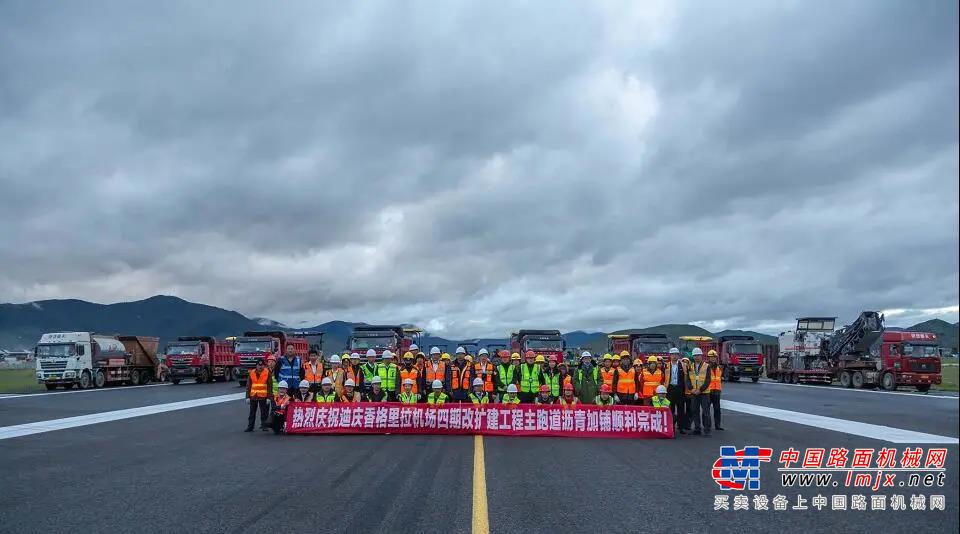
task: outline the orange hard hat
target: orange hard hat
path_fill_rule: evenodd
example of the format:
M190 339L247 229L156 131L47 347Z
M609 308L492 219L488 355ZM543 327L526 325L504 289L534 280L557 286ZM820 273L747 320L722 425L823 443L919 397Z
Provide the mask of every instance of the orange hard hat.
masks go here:
M524 355L525 358L533 358L537 355L531 350L527 350Z
M602 393L611 393L612 389L610 385L608 384L603 384L600 389L601 394Z

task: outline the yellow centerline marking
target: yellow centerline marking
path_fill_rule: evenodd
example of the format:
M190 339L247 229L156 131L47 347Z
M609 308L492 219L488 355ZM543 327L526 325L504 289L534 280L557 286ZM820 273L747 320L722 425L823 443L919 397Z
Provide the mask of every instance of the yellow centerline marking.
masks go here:
M482 435L475 435L474 448L473 481L473 495L472 534L489 534L489 523L487 501L487 495L485 475L484 450Z

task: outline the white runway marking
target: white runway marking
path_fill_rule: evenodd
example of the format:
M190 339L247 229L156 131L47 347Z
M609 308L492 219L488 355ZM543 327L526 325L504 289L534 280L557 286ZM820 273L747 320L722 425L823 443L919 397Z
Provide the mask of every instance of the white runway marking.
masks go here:
M919 443L956 444L960 443L960 439L953 437L937 435L860 422L817 415L726 400L721 400L722 408L726 410L780 420L818 428L896 443Z
M231 394L148 406L78 416L10 426L0 428L0 440L8 439L35 434L108 422L143 416L233 401L244 398L244 392Z
M32 397L38 396L71 394L96 392L119 391L142 388L171 386L173 384L167 383L159 383L157 384L150 384L135 386L108 387L96 389L92 388L88 389L77 389L61 391L54 391L33 393L17 394L8 394L0 395L0 400L6 399Z
M899 391L887 391L883 390L861 389L836 387L808 384L792 384L767 381L762 381L757 384L772 386L815 388L830 391L843 391L863 393L869 393L890 395L907 396L926 398L960 400L959 396L929 394L925 393Z

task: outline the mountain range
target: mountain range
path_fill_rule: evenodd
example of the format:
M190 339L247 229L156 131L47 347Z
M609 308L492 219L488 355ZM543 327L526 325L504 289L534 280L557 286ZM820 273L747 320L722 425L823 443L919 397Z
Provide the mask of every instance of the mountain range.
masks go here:
M262 317L249 318L237 312L207 305L189 302L177 297L158 295L143 300L111 304L99 304L74 299L37 301L23 304L0 304L0 348L12 350L32 349L42 333L60 331L92 331L107 334L115 333L159 336L162 343L182 335L210 335L221 337L240 335L245 331L271 329L324 331L324 347L327 352L342 350L346 345L353 327L361 323L333 321L306 328L292 329L278 322ZM662 332L674 340L680 336L752 335L764 344L776 344L775 336L750 331L730 330L711 332L698 326L685 324L669 324L642 328L616 331L611 334ZM567 347L602 352L607 349L607 333L574 331L563 334ZM957 348L958 324L935 319L905 329L936 333L945 347ZM508 342L505 338L451 340L426 332L421 339L421 346L441 346L452 352L458 344L472 341L482 346Z

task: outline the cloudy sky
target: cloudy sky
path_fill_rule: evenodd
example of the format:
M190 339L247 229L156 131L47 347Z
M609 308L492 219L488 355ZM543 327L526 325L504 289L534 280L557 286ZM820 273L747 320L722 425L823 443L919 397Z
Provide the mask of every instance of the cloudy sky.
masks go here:
M831 314L848 320L861 309L891 310L889 324L908 324L935 316L958 320L958 16L957 2L752 2L514 2L183 2L3 2L0 15L0 302L72 297L109 303L167 293L297 325L334 320L411 322L449 336L504 335L512 326L593 330L676 322L777 331L799 314Z

